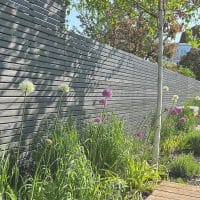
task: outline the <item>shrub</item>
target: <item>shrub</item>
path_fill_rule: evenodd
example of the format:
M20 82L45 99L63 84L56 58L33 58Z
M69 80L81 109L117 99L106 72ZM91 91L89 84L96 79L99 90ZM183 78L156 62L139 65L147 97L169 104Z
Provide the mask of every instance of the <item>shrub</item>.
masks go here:
M199 100L194 97L195 98L192 98L186 101L185 104L188 106L196 106L200 108L200 100ZM198 96L197 95L197 97L198 97Z
M178 72L179 73L185 76L190 78L194 78L195 80L196 76L193 71L189 68L185 67L179 67Z
M181 133L186 132L192 131L195 129L196 121L195 117L193 113L188 106L184 106L184 108L180 108L175 106L171 108L167 117L163 120L162 124L162 128L161 135L163 139L169 138L169 137L173 135L177 135Z
M186 66L192 70L196 76L199 81L200 79L200 70L199 72L200 64L199 60L200 54L200 48L193 48L195 49L191 49L190 52L186 53L188 54L184 56L181 58L180 64L184 66Z
M166 69L176 72L178 71L178 66L176 64L172 63L166 63L164 66Z
M151 165L145 160L140 159L136 159L134 156L130 156L127 160L123 159L124 164L123 168L121 168L119 173L121 174L121 175L126 181L130 191L137 191L141 192L148 191L152 191L160 180L161 180L161 177L166 177L166 172L165 167L164 169L162 165L158 170L156 165Z
M190 177L190 178L195 176L200 175L200 164L196 161L194 159L191 155L186 155L182 154L177 157L169 164L169 168L170 174L174 177L181 177L183 178Z
M167 156L169 156L177 151L179 148L180 143L182 143L184 137L184 133L183 135L181 134L179 135L173 135L165 140L163 141L162 139L161 143L161 147L162 155Z
M185 152L193 152L194 154L199 156L200 154L200 132L198 131L193 131L193 132L186 134L182 142L182 143L179 144L179 149Z

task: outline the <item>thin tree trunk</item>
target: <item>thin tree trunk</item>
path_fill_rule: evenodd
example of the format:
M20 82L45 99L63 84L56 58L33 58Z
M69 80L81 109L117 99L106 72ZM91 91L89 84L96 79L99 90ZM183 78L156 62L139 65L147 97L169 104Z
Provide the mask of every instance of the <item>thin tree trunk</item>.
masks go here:
M160 147L160 136L161 128L162 110L162 104L163 78L163 69L162 65L163 55L163 24L164 6L164 2L163 0L159 0L158 5L158 20L159 36L159 40L158 59L158 89L157 102L156 129L154 145L154 158L158 166Z

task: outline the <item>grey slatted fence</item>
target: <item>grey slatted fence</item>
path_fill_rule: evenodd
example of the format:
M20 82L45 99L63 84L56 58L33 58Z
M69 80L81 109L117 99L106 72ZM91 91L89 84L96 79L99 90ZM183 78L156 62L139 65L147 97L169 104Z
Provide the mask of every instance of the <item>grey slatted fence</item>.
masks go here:
M64 117L71 111L76 120L91 119L97 115L102 111L102 107L99 103L102 90L109 87L113 90L113 97L109 102L107 108L109 112L113 111L124 118L130 131L136 129L136 124L142 120L144 116L154 110L156 105L157 91L157 66L140 58L125 52L106 45L102 45L95 42L90 39L68 32L64 31L65 12L64 1L60 0L0 0L0 132L0 148L8 148L15 147L19 138L19 130L22 112L23 97L19 87L19 83L28 78L36 85L36 91L28 97L27 102L26 115L24 129L24 146L32 145L34 136L40 133L42 129L44 133L48 129L43 126L46 122L46 118L50 119L55 116L59 98L57 86L64 82L70 84L70 92L65 96L61 111ZM164 85L169 86L170 91L164 94L164 106L168 107L172 104L171 99L172 95L176 94L180 96L180 103L194 95L198 94L200 88L200 84L197 80L190 79L176 73L164 70Z

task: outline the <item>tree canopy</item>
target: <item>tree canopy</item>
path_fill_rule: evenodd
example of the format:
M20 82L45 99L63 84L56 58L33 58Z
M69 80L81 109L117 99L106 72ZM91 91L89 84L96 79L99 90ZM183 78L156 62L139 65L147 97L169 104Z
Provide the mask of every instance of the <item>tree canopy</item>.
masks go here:
M187 67L193 71L196 76L197 79L200 80L200 48L193 48L195 49L191 49L190 53L189 51L185 56L183 56L180 62L180 65L182 65L186 67Z
M99 41L99 42L108 44L139 56L143 58L155 61L157 60L158 43L158 12L157 10L158 0L105 0L101 1L97 0L81 0L76 6L79 13L79 18L81 22L83 30L83 34ZM188 23L194 15L194 13L198 8L200 4L198 0L169 0L165 2L164 18L165 16L164 31L164 41L166 44L170 40L175 39L176 33L181 31L184 25ZM165 45L164 52L165 56L169 57L173 52L174 46L169 44Z

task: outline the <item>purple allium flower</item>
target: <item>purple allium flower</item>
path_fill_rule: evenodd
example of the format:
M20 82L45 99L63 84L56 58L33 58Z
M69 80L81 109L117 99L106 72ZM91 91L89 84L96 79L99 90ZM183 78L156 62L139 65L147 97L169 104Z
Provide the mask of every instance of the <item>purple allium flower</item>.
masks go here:
M144 132L142 131L138 131L133 134L134 136L135 137L140 138L144 136Z
M171 108L170 113L172 115L178 115L180 113L178 112L176 107L173 108Z
M176 111L177 109L178 114L182 112L184 110L181 108L176 107Z
M182 123L185 123L186 121L186 116L182 116L180 119L181 124Z
M107 105L107 99L105 97L104 99L102 99L98 102L102 105Z
M106 98L111 98L113 94L112 90L108 88L103 90L102 95Z
M94 121L99 124L103 121L102 120L101 117L97 116Z

